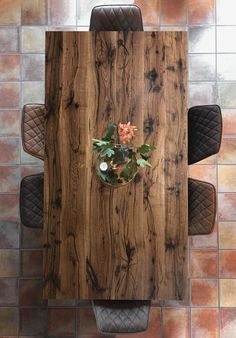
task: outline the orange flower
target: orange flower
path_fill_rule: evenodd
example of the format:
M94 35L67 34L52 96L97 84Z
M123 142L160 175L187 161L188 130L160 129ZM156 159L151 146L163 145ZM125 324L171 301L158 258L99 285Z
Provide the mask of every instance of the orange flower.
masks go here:
M137 131L137 130L136 126L131 125L129 121L127 124L125 124L119 123L118 130L119 138L121 143L125 144L131 141L132 139L135 135L135 131Z

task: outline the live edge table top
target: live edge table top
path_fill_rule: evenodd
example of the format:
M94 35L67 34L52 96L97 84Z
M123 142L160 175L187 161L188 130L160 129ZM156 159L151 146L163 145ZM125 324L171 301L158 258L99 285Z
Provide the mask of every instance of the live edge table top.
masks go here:
M187 32L46 32L46 143L44 201L44 299L136 299L185 300L187 295L188 274L187 265L188 218L187 169ZM114 189L103 185L97 177L94 166L95 156L92 151L92 138L101 138L109 122L117 123L129 121L138 128L135 145L146 143L157 146L151 157L152 168L141 169L136 180L123 187Z

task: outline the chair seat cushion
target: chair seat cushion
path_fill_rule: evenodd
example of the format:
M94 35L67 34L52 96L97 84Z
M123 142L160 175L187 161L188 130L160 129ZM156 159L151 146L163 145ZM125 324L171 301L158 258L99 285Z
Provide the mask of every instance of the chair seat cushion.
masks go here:
M44 192L44 173L39 173L41 174L32 175L24 177L21 182L20 189L20 216L22 224L27 227L38 228L42 228L44 221L44 215L43 210L44 198L43 190Z
M216 212L216 193L215 188L212 184L198 180L193 179L189 179L188 184L188 199L189 221L189 226L188 231L189 235L203 235L211 233L213 229L215 220Z
M100 301L93 301L93 307L96 319L98 329L104 333L132 333L144 331L147 329L149 316L150 301Z
M98 6L94 7L91 14L90 25L90 31L142 31L143 29L142 17L140 9L134 5L106 5L104 6Z

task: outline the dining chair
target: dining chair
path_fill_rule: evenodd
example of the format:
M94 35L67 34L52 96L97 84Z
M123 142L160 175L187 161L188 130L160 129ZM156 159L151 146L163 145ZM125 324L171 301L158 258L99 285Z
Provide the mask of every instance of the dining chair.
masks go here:
M45 109L45 104L25 104L23 108L22 115L22 143L24 151L31 155L43 160L44 158L44 147L45 143L44 136Z
M191 107L188 111L188 164L193 164L206 158L219 152L222 136L222 119L221 110L218 105L203 105Z
M21 222L24 226L32 228L42 228L44 221L44 215L43 211L44 197L43 190L44 192L44 173L41 173L33 175L27 176L22 179L20 186L20 216Z
M189 178L188 183L188 223L189 221L188 230L188 234L192 236L195 235L205 235L211 233L213 229L215 221L216 213L216 191L214 185L200 180Z
M92 9L90 21L90 26L89 30L92 31L143 31L143 24L141 11L139 7L135 5L104 5L100 6L97 6Z
M105 300L93 300L93 309L95 314L96 322L98 330L102 333L112 334L119 333L136 333L141 332L146 330L148 326L150 305L151 305L151 301L141 301L111 300L113 301Z

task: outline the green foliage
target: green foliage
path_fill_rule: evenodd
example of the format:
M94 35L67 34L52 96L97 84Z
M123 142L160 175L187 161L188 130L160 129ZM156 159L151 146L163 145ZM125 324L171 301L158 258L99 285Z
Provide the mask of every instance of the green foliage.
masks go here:
M151 145L145 144L141 145L139 148L138 146L137 152L141 154L141 155L144 154L145 154L156 149L156 147Z
M141 167L146 167L144 166L152 167L152 166L149 162L144 159L138 159L137 161L137 165Z
M111 141L112 137L117 129L117 125L110 123L108 126L107 131L106 129L105 136L104 135L103 140L110 141Z
M121 173L121 176L124 177L125 181L127 182L132 179L137 170L137 162L135 157L131 159L124 168Z

